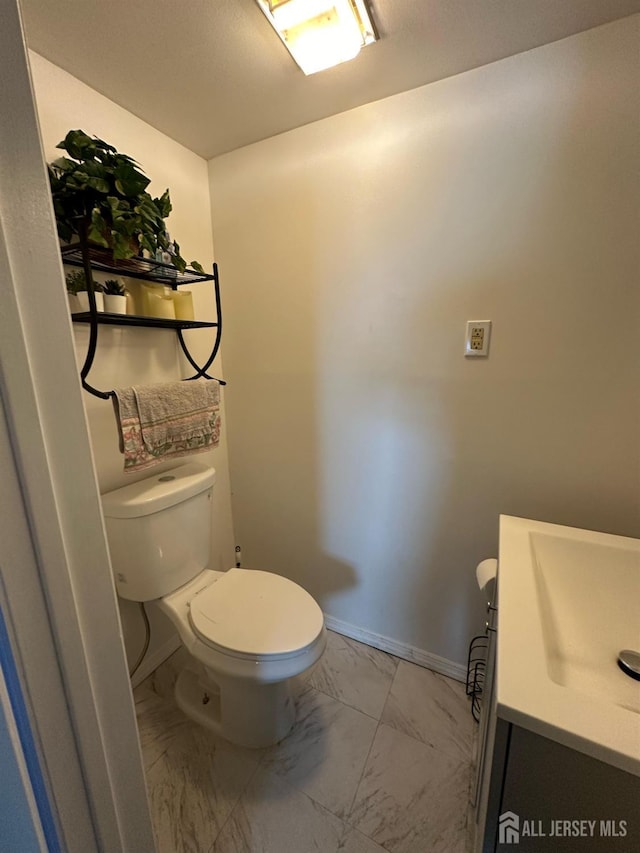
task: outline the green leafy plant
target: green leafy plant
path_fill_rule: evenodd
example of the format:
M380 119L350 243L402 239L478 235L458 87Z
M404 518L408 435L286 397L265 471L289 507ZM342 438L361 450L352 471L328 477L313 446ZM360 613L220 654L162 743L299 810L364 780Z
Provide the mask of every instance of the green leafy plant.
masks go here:
M74 295L79 292L88 290L84 271L80 270L73 270L66 275L66 289L69 294Z
M103 292L108 295L117 295L124 296L126 293L125 287L123 285L119 280L115 279L107 279L102 286Z
M169 252L170 244L164 221L172 209L168 188L159 198L154 198L146 191L150 181L131 157L120 153L111 145L80 130L70 130L57 147L68 153L50 164L48 169L58 233L62 241L70 242L75 234L105 248L111 249L115 260L132 258L146 249L153 257L158 249ZM182 258L178 244L173 240L171 262L182 273L186 267L186 261ZM192 261L191 266L199 272L205 272L200 264Z

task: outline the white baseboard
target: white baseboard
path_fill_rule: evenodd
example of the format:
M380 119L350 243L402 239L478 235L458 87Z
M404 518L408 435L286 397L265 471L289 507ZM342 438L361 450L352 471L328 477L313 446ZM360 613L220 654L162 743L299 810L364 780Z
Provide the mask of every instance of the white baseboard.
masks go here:
M466 667L462 665L426 651L356 626L325 614L325 624L327 628L340 634L396 656L462 682L466 681Z
M131 680L132 687L134 688L144 681L162 663L181 646L181 642L180 638L177 634L170 637L150 654L146 656Z

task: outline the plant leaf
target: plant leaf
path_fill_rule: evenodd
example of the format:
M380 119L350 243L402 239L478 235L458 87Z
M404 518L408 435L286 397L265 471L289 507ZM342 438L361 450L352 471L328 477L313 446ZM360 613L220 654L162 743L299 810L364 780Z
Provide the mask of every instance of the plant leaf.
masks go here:
M152 200L158 209L160 213L161 218L165 218L168 217L172 209L172 206L168 189L167 188L160 198Z
M109 183L105 180L101 178L95 177L89 177L87 180L87 186L92 188L101 193L105 194L109 192L110 188Z
M186 262L180 255L176 254L172 256L172 265L181 272L184 272L186 268Z
M106 236L109 230L106 222L97 208L93 208L91 215L91 222L88 237L89 240L105 247L109 246Z
M92 158L95 153L95 145L91 137L81 130L72 130L67 133L64 141L57 146L63 148L69 153L71 157L77 160Z

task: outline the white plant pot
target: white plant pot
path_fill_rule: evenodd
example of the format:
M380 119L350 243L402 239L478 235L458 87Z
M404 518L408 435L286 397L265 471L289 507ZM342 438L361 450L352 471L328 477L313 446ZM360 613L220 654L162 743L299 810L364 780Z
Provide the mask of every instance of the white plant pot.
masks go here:
M126 295L109 294L105 293L103 294L104 300L104 308L105 312L113 314L127 314L127 302Z
M69 295L69 300L71 307L71 312L74 313L90 312L88 291L81 291L74 295L76 296ZM94 293L96 305L96 311L101 312L105 311L104 304L104 293L97 291Z
M88 291L79 291L76 295L76 299L78 307L76 312L88 312L89 310Z

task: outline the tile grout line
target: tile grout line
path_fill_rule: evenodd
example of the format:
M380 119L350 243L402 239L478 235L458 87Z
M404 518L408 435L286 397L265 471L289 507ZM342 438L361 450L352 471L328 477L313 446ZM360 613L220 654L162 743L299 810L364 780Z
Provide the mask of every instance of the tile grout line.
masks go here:
M309 684L310 688L326 696L344 707L354 710L376 721L376 728L374 732L362 766L362 770L358 778L353 795L348 806L345 810L343 816L333 811L325 804L316 799L312 794L304 790L288 779L284 780L289 786L311 800L321 808L345 824L361 832L351 824L348 818L350 814L373 746L380 724L380 719L361 711ZM266 751L261 757L256 773L259 768L263 769L268 773L273 773L267 768L263 767L263 763L266 758Z
M385 708L399 669L400 660L392 656L397 662L396 668L393 677L390 681L389 687L381 710L380 715L377 719L377 725L370 746L363 764L363 768L357 783L355 789L347 814L350 819L358 792L363 780L364 775L371 753L375 741L382 723L382 718ZM360 832L355 825L353 828ZM373 839L368 839L373 842L377 844ZM350 826L354 826L347 820Z
M316 800L313 796L294 785L295 788L347 825L360 832L349 820L371 753L377 735L381 724L381 718L398 671L401 660L392 654L384 652L396 661L396 667L387 690L384 701L381 705L380 715L376 716L367 713L313 685L310 680L305 683L305 687L308 687L324 695L345 707L358 712L376 721L376 727L364 760L361 773L355 786L355 790L348 807L345 811L345 817L340 816L323 804ZM360 833L376 844L374 840L362 833ZM261 767L264 756L261 760Z
M363 763L362 770L358 779L348 810L345 812L347 816L344 821L349 823L349 825L352 825L349 820L351 816L360 786L361 786L365 772L371 753L375 741L381 724L380 719L378 718L376 727L364 761Z
M357 711L379 722L398 670L401 659L389 652L382 650L374 649L385 656L395 661L396 665L385 695L384 701L382 702L380 715L377 716L362 709L320 687L312 683L313 673L305 683L314 689L352 709ZM349 647L357 647L362 646L367 649L373 648L359 641L335 631L331 631L342 638Z
M237 799L226 818L222 823L218 831L215 835L209 848L209 853L212 853L218 838L219 838L227 824L232 817L253 780L258 771L261 767L262 757L257 763L253 771L249 776L245 785L242 789Z
M466 756L462 750L453 751L425 740L419 732L410 732L393 724L393 722L387 722L382 720L386 706L400 667L403 662L410 665L412 663L398 658L399 664L389 689L383 710L380 719L381 723L423 745L433 749L439 753L444 755L451 759L456 760L462 763L467 763L473 771L473 742L469 744L469 752ZM446 689L451 692L451 688L448 682L454 680L439 673L433 672L438 680L442 680ZM447 711L447 714L456 728L460 727L460 721ZM464 714L470 713L470 709L467 707Z
M379 718L374 715L354 706L347 702L327 692L327 691L309 684L310 688L337 702L350 709L362 714L367 717L376 721L379 722Z
M395 682L398 676L398 672L400 668L401 660L402 659L394 658L397 662L396 668L385 697L380 716L379 721L381 721L385 710Z

